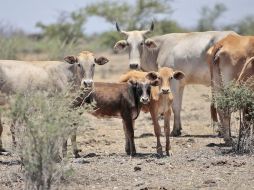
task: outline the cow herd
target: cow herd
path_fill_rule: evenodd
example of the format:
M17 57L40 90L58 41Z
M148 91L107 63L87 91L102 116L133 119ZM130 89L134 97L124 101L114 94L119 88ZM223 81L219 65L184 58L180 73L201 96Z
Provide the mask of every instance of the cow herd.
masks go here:
M46 61L28 62L24 61L0 60L0 90L2 94L9 95L29 90L41 90L62 91L67 88L69 84L73 84L71 89L75 94L80 86L89 92L88 94L80 93L72 103L71 108L95 102L92 112L90 113L98 117L116 117L122 119L125 138L125 152L132 156L136 154L134 138L134 124L139 115L140 111L150 112L151 118L153 122L154 132L157 139L157 153L163 156L163 149L160 141L161 133L161 128L159 124L159 117L163 115L164 123L164 130L166 141L165 151L168 156L170 155L170 120L172 109L174 117L174 123L171 135L176 136L181 135L182 126L181 123L181 112L183 93L185 85L192 84L201 84L210 86L211 84L213 95L216 93L226 84L233 80L246 80L253 75L254 69L253 63L254 49L254 37L250 36L241 36L232 31L216 31L181 33L173 33L149 38L145 35L153 31L154 26L153 22L149 30L135 31L122 31L117 23L115 28L126 38L115 43L114 49L118 51L126 49L129 55L129 71L119 77L119 81L113 81L112 83L98 82L93 81L95 69L95 65L105 65L109 60L103 56L97 57L92 53L88 51L83 51L77 56L68 56L64 58L65 62ZM224 112L220 109L216 110L212 102L211 107L213 112L214 120L217 121L217 111L219 116L222 129L222 134L226 144L231 144L232 141L229 127L230 115ZM76 132L71 137L74 156L79 158L79 152L76 141ZM63 144L63 153L65 156L67 148L66 140ZM0 136L3 127L0 121ZM1 146L0 150L5 150Z

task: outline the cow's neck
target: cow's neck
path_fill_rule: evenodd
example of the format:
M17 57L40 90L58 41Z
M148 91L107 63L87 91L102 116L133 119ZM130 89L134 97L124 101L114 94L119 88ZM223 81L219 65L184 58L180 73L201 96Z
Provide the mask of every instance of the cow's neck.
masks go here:
M143 50L140 57L141 57L141 70L146 71L157 71L158 69L158 65L157 61L159 50L159 48L149 49L148 48L144 46L143 49Z

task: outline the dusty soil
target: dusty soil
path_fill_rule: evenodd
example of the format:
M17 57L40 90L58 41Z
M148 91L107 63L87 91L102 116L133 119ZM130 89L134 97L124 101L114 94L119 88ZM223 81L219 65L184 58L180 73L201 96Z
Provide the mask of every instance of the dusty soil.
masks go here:
M91 115L89 118L90 125L84 124L79 130L77 142L82 151L82 158L74 159L71 155L71 146L68 147L70 159L67 166L73 170L72 174L60 183L60 189L144 189L142 190L151 189L254 189L254 157L246 155L236 155L230 152L230 148L222 146L223 140L217 137L214 128L210 127L209 102L207 98L210 94L210 89L207 87L190 85L185 89L182 114L183 133L181 137L170 137L173 155L170 157L159 157L155 153L156 139L153 135L153 127L149 114L142 113L136 122L135 131L135 142L138 155L132 158L126 155L124 151L124 137L121 120L119 119L97 119ZM19 189L23 187L21 168L16 157L12 155L4 156L0 156L0 190ZM116 81L120 73L127 70L127 63L126 55L113 55L109 54L111 61L108 65L97 67L96 79L102 81ZM8 128L8 123L5 123L3 142L6 148L11 149L11 137ZM164 136L161 142L165 145Z

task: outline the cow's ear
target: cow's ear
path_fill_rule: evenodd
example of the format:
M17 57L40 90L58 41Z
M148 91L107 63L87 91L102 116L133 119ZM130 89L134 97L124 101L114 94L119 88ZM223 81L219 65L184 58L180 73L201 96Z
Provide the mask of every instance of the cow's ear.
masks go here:
M157 46L157 45L154 40L150 39L146 39L145 42L145 46L148 48L156 48Z
M115 50L118 51L124 50L128 45L127 41L125 40L121 40L117 42L114 47Z
M185 76L185 74L183 72L179 71L175 71L173 75L173 78L177 80L180 80L184 78Z
M71 64L77 63L78 61L77 57L73 56L66 56L64 59L65 61Z
M153 86L159 86L160 84L160 83L159 79L155 79L157 80L150 81L150 85Z
M102 56L94 59L95 63L97 63L99 65L103 65L107 63L108 62L110 61L105 57Z
M153 71L150 72L144 77L151 81L155 80L159 78L158 73L157 73Z
M132 79L131 79L127 81L129 82L128 83L133 86L137 86L137 81Z

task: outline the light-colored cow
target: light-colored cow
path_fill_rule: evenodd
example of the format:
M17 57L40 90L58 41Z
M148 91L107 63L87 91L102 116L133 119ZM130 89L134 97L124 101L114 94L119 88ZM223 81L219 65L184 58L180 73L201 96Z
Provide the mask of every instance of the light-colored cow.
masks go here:
M151 26L150 30L136 31L122 31L116 23L116 27L118 31L125 35L126 39L117 42L114 47L117 50L128 49L129 55L129 64L131 69L136 69L140 68L145 71L157 71L161 67L169 67L175 70L182 70L185 74L185 79L179 81L175 80L172 85L172 92L174 97L173 103L174 121L174 125L172 133L173 136L177 136L181 134L181 120L180 115L182 104L183 93L185 85L192 84L201 84L210 86L210 79L209 68L206 62L206 52L210 47L223 38L230 34L237 34L232 31L214 31L202 32L180 33L173 33L160 36L156 36L151 38L146 38L146 34L153 30L153 23Z
M102 65L108 62L108 59L102 56L101 57L97 57L92 53L88 51L83 51L77 56L68 56L63 59L70 64L58 61L38 61L30 62L26 61L6 60L0 60L0 92L5 94L10 95L14 93L22 93L27 91L36 90L42 90L54 92L65 90L69 83L70 90L74 90L80 87L81 83L86 86L91 86L93 83L94 68L95 64ZM11 129L14 145L15 143L14 126L12 125ZM1 136L1 125L0 126L0 138Z
M246 36L232 35L228 35L227 37L218 42L208 50L207 55L208 53L208 62L210 67L211 73L212 90L216 94L222 87L228 83L233 80L238 80L244 81L254 74L254 36ZM230 114L226 111L222 110L218 110L218 112L222 126L222 130L225 142L228 144L231 144L230 124Z

